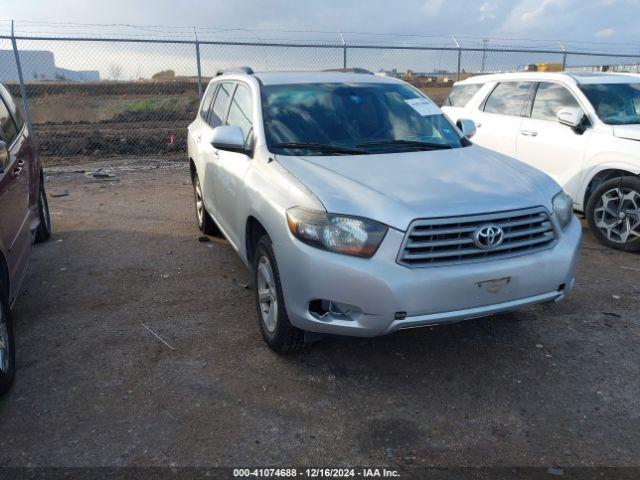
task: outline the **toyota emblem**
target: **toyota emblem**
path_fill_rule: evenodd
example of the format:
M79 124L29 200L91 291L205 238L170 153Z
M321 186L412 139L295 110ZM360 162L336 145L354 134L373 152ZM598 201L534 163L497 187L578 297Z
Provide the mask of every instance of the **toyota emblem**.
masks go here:
M504 236L504 232L502 228L496 225L482 225L474 232L473 237L474 242L477 247L485 250L492 249L498 246L503 242Z

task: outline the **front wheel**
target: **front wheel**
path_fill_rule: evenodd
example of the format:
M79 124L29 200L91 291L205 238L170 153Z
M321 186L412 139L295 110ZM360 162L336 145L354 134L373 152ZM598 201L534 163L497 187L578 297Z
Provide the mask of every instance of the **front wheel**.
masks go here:
M600 184L590 197L586 209L586 215L589 226L598 240L603 244L612 248L625 251L640 251L640 178L629 176L607 180Z
M8 305L5 299L1 299L0 302L0 395L6 393L12 385L15 375L15 357L13 328L9 311Z
M278 269L269 237L265 235L258 242L253 264L255 291L255 298L262 336L267 345L275 351L281 353L288 353L301 350L304 343L304 332L291 325L286 311Z
M50 214L44 183L43 177L41 177L40 186L38 196L38 213L40 222L38 228L36 229L35 240L36 243L41 243L46 241L50 238L52 230Z

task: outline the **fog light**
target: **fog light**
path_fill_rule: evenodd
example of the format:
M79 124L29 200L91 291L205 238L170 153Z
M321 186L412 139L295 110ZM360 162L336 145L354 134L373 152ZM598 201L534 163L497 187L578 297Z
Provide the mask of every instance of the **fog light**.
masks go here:
M354 320L353 315L363 312L359 308L351 305L345 304L324 299L316 299L309 302L309 312L316 318L320 320L330 320L334 319L345 320Z

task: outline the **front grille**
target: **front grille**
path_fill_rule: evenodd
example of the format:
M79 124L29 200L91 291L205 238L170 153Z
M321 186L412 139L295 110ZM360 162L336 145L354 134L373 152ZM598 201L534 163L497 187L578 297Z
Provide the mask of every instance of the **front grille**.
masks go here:
M411 267L423 267L472 262L508 257L536 252L552 247L556 240L554 230L546 210L542 206L533 208L481 215L415 220L409 227L398 257L398 263ZM504 229L503 243L490 249L483 249L476 246L473 237L476 230L485 225L495 225Z

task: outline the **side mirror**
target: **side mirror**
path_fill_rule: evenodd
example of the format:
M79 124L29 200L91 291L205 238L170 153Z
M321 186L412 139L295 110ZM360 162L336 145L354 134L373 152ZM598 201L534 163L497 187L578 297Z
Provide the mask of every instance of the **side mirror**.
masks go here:
M230 125L226 126L219 126L214 128L211 139L211 143L216 149L242 153L247 153L245 146L243 133L241 128L237 126Z
M455 123L458 128L466 138L470 138L474 136L476 132L476 125L474 121L470 119L465 119L461 118Z
M581 126L584 116L584 111L580 108L574 107L570 107L559 110L556 116L558 122L564 125L566 125L574 129L576 129Z
M6 142L0 140L0 173L3 173L8 163L9 159L9 154Z

